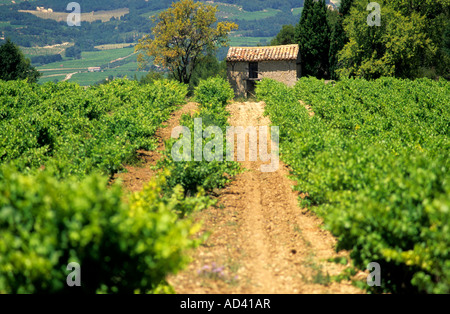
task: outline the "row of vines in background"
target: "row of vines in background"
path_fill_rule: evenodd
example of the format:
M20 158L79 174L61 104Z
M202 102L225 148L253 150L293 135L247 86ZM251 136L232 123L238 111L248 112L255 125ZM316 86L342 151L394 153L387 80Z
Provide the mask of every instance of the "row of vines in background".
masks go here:
M122 79L87 89L72 83L48 83L43 85L31 84L21 81L0 82L0 164L11 164L21 171L31 171L45 167L61 177L73 175L82 177L95 171L110 176L122 169L122 164L134 160L138 149L153 150L156 146L155 131L177 106L184 102L187 92L187 86L173 81L157 81L149 85L141 85L136 82Z
M215 202L204 192L224 185L239 168L234 164L209 164L205 162L181 164L171 162L168 154L167 166L139 192L126 197L118 183L110 184L108 176L121 169L123 163L134 157L137 149L153 149L157 145L153 136L156 129L185 98L188 87L178 83L166 81L155 81L152 85L142 86L133 81L117 80L111 83L85 90L77 85L65 83L38 85L21 82L0 82L1 115L0 176L0 293L73 293L74 289L66 286L67 266L71 261L81 264L81 285L76 291L86 293L151 293L172 292L165 280L166 276L181 269L187 262L186 251L200 245L202 237L197 234L200 226L192 221L186 214L206 208ZM225 103L234 96L231 89L222 81L217 91L224 89L227 99L220 100L210 99L208 108L226 118ZM203 92L199 90L195 93L200 100ZM188 121L191 117L185 116L183 121Z
M181 117L180 125L188 128L190 132L190 136L191 156L190 161L174 161L172 154L172 149L176 141L181 140L184 134L178 139L171 139L166 146L165 157L159 162L159 168L170 170L170 175L167 179L167 188L172 189L178 185L182 186L186 195L193 195L200 192L201 194L210 192L217 188L221 188L231 181L234 176L240 172L240 167L238 163L233 161L226 161L226 149L223 150L223 161L215 160L207 161L203 155L200 161L195 161L194 154L195 150L194 131L194 119L201 119L202 123L202 133L210 126L218 126L225 135L228 124L229 113L226 109L227 103L234 98L234 92L227 81L218 77L214 77L200 82L199 86L194 90L194 97L195 101L199 102L199 110L192 114L186 114ZM205 144L212 141L213 136L204 137L202 135L201 144L197 149L204 150ZM226 148L226 137L221 139L223 148Z
M351 250L351 255L357 267L365 269L370 262L377 262L381 265L382 283L378 290L394 292L450 293L450 283L450 86L449 82L424 79L414 81L384 78L369 82L364 80L344 80L330 85L313 78L302 78L293 89L271 80L262 81L257 88L257 96L267 103L266 111L274 125L280 126L281 153L284 161L291 166L293 175L298 183L295 190L306 192L308 196L300 202L324 218L325 225L338 239L337 249ZM310 106L315 115L310 117L304 105Z

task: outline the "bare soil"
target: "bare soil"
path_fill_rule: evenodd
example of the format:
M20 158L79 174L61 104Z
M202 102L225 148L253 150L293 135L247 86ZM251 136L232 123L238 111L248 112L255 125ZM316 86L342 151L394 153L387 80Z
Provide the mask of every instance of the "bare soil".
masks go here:
M298 194L291 189L295 182L288 178L289 170L281 161L277 171L262 173L259 168L263 163L259 160L254 162L244 161L241 165L246 169L231 184L219 192L218 205L195 214L193 219L203 222L203 231L211 233L208 240L199 248L191 253L192 261L185 270L167 278L177 293L214 294L230 293L259 294L281 293L285 294L308 293L364 293L347 281L339 283L331 281L329 276L338 275L346 266L327 261L332 258L348 256L346 252L335 253L336 240L329 232L322 229L322 221L314 215L298 206ZM264 103L247 102L230 104L228 108L231 113L230 124L234 126L270 126L269 118L263 116ZM132 180L140 181L131 174ZM363 278L365 273L360 273L359 277Z
M238 175L232 183L218 192L218 205L194 214L192 219L203 222L202 233L210 234L207 241L200 247L190 253L191 262L186 269L174 275L169 276L168 281L174 288L177 293L212 294L251 294L346 293L365 293L346 280L339 283L331 281L329 276L338 275L346 266L330 262L329 258L348 257L346 252L335 253L336 238L322 228L322 222L317 216L298 206L298 194L291 189L296 183L288 178L289 170L281 161L277 171L264 173L260 171L261 161L250 162L248 156L248 142L246 148L246 161L241 162L245 172ZM164 141L170 138L172 129L178 125L182 114L194 112L199 107L194 103L189 103L173 113L171 117L157 133L158 149L152 152L139 151L140 165L126 166L127 172L115 175L115 180L120 179L125 189L131 192L138 191L155 175L155 171L151 169L161 157L164 150ZM248 103L233 103L227 107L231 114L230 124L234 126L270 126L269 118L263 116L264 103L246 102ZM356 276L363 280L368 275L361 272Z

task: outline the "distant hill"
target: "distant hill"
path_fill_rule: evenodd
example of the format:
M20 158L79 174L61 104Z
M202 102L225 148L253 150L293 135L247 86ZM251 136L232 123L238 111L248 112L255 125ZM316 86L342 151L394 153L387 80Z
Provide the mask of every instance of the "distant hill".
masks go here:
M93 50L95 46L107 44L134 43L145 34L149 34L153 24L149 16L156 14L167 8L172 4L172 0L145 1L141 0L78 0L85 22L79 27L69 27L64 19L65 15L70 12L65 10L67 3L59 0L37 0L8 2L0 0L2 5L0 12L0 39L9 37L16 43L23 47L40 47L68 42L74 43L84 51ZM266 43L277 34L284 24L296 24L300 17L298 8L303 5L303 0L258 0L254 1L234 0L222 0L220 1L203 1L203 2L218 6L220 11L218 15L220 20L235 21L239 26L239 30L232 35L239 44L246 44L245 38L249 38L248 45L254 45L258 43ZM128 13L119 16L103 14L96 14L100 11L107 12L126 8ZM41 11L37 12L38 6Z
M36 66L46 74L41 81L63 79L74 73L76 67L79 72L90 66L97 66L108 63L112 55L127 56L131 53L121 48L135 44L145 34L149 34L154 24L149 18L170 7L173 0L77 0L81 7L82 19L81 27L69 27L66 22L67 13L66 6L71 1L51 0L31 0L27 1L15 0L15 2L0 0L0 41L8 37L21 46L24 51ZM267 45L285 24L298 24L304 0L221 0L219 1L201 1L218 7L219 11L217 15L219 20L233 21L239 25L239 30L230 34L231 46L246 46ZM69 80L77 80L84 85L94 83L109 75L117 76L122 74L131 75L137 68L135 57L126 59L123 65L115 65L114 69L108 69L106 73L78 73ZM78 51L78 55L83 57L79 60L74 60L72 54L66 53L67 49ZM226 55L227 49L219 49L217 56L221 61ZM115 49L101 52L99 47L115 47Z

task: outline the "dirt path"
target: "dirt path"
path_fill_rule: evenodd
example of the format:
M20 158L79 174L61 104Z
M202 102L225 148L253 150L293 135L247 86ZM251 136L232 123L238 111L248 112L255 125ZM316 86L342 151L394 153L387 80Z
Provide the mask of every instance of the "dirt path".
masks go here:
M333 236L320 228L321 222L316 216L300 209L297 202L298 195L290 188L296 183L287 178L288 171L285 165L281 163L277 171L264 173L260 171L261 161L252 162L244 161L241 165L248 170L237 176L235 181L220 192L219 205L197 214L195 218L204 222L204 230L211 231L211 235L203 246L192 252L192 262L187 269L167 279L177 293L259 293L362 293L348 282L330 282L328 275L337 275L342 271L344 266L328 262L327 259L345 255L345 253L336 254L333 248L336 242ZM263 115L265 103L235 103L227 107L231 113L230 124L234 126L270 126L270 121Z
M138 151L138 156L141 161L140 165L132 165L134 166L126 165L125 167L127 172L114 175L114 180L120 178L125 189L131 192L140 191L145 183L149 182L156 173L149 167L155 166L158 160L160 159L165 148L164 142L170 138L171 136L172 129L179 125L180 118L184 114L192 113L193 111L197 110L198 106L196 103L189 103L172 113L168 121L163 124L163 127L158 129L156 133L156 137L158 140L158 148L154 151L151 152L142 150Z
M72 72L74 73L67 74L65 78L62 80L63 82L68 80L72 78L72 76L78 73L79 72Z
M137 53L135 52L131 54L123 57L118 58L109 62L110 63L115 63L115 62L123 60L128 58L134 55L135 54Z

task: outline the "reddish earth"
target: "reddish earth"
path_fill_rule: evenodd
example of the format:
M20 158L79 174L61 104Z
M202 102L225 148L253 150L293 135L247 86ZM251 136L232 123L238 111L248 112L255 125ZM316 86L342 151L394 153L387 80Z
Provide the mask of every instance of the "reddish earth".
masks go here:
M336 282L331 281L328 276L339 275L346 266L327 261L337 257L349 257L346 252L335 253L336 238L322 228L322 221L313 214L298 206L298 194L291 189L295 182L288 178L289 170L281 161L277 171L262 173L259 168L263 164L260 160L253 162L247 161L241 162L245 171L237 176L233 182L219 192L218 205L194 214L193 219L203 222L203 231L211 234L204 244L190 254L192 260L186 269L175 275L169 276L168 281L178 293L220 294L225 293L261 294L272 293L363 293L363 291L353 286L348 281ZM140 152L143 163L139 166L126 166L128 172L116 176L122 179L125 186L129 191L141 190L143 184L150 180L154 173L150 168L159 159L164 148L164 140L169 138L173 127L177 126L182 114L192 112L198 108L195 103L189 103L173 114L166 127L158 130L159 149L154 152ZM269 118L263 116L264 103L247 102L230 104L227 109L231 112L230 124L236 126L270 126ZM367 275L361 273L357 275L362 281Z
M289 171L281 161L277 171L264 173L260 171L261 161L252 162L245 161L241 164L246 170L241 174L227 187L219 193L219 205L196 214L195 219L203 222L203 230L211 233L206 243L192 253L192 262L185 270L169 278L169 282L177 293L242 293L246 294L287 293L363 293L349 282L331 282L326 275L338 275L346 266L326 261L332 258L346 256L345 252L337 254L334 249L336 241L332 235L321 228L322 222L319 218L298 206L298 196L291 188L296 183L288 179ZM231 114L230 124L234 126L270 126L269 118L263 116L264 103L249 103L232 103L228 108Z

